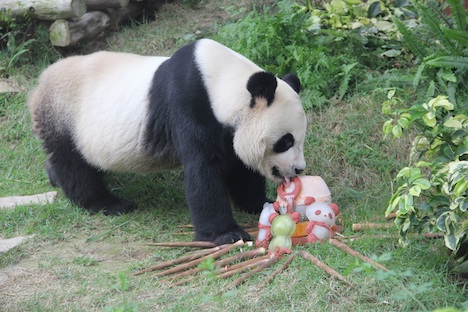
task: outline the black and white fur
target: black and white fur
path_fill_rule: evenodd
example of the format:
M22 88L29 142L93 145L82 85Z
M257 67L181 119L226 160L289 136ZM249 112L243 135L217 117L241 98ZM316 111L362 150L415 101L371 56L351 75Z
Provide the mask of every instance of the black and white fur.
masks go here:
M231 209L231 201L242 210L249 212L260 212L265 201L265 177L279 183L302 172L305 167L303 151L306 129L306 117L299 97L300 81L293 73L281 79L266 72L241 55L214 41L203 39L181 48L171 58L142 56L124 53L98 52L90 55L69 57L52 65L41 75L38 86L31 94L29 101L36 133L41 139L48 158L46 166L52 184L60 186L71 201L95 212L102 211L106 214L118 214L130 211L135 207L132 202L116 197L104 186L103 175L107 171L147 173L183 165L186 197L195 229L195 239L210 241L220 244L250 237L234 222Z

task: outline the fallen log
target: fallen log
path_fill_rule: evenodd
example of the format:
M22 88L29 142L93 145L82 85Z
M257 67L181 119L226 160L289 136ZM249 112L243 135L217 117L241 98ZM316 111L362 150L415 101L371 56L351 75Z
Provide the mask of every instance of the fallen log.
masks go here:
M129 0L86 0L86 4L88 11L103 10L103 9L112 8L120 8L125 7L129 4Z
M61 47L74 46L80 41L96 37L108 28L110 20L107 14L99 11L92 12L88 12L78 19L66 20L60 19L55 21L49 28L49 34L51 43L55 46Z
M44 20L51 20L71 18L82 17L86 12L86 0L2 0L0 3L0 10L5 11L7 16L17 17L21 17L25 15L29 15L37 19Z

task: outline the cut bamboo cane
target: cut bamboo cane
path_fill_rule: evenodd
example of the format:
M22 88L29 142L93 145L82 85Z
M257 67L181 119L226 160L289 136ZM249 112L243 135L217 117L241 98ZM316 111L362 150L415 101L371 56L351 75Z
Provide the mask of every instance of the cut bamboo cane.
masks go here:
M244 261L240 263L239 264L239 265L246 262L243 260L255 258L263 255L267 252L265 248L256 248L258 249L243 252L239 254L223 259L214 262L214 267L222 269L226 267L228 265L233 263L237 261Z
M246 259L250 259L266 253L266 248L259 248L257 249L243 252L224 259L218 260L213 263L213 267L218 268L222 268L234 262L238 261L242 261ZM189 275L195 274L204 270L197 267L192 269L175 274L168 278L161 281L164 282L170 279L174 280Z
M330 237L329 241L332 245L342 250L352 256L359 258L364 261L369 263L374 266L384 271L388 271L388 269L382 265L376 262L364 255L350 248L350 247L343 243L335 239L331 238Z
M241 276L236 279L227 286L227 289L229 289L240 284L244 282L250 277L258 272L259 272L271 266L277 262L278 258L274 256L273 256L266 261L261 263L259 266L247 272Z
M230 270L230 271L224 273L217 276L219 278L228 278L234 275L242 273L246 271L252 270L270 261L270 258L267 258L241 267L234 270Z
M169 242L151 243L145 244L149 246L169 247L173 248L174 247L183 247L204 248L212 248L217 246L217 245L211 242L203 241L194 241L190 242Z
M331 276L336 278L344 282L353 288L353 284L349 281L343 276L339 273L315 257L311 254L305 251L303 251L300 253L302 257L309 260L315 265L319 268L321 269Z
M261 263L269 260L272 256L273 255L264 255L266 256L259 257L249 260L243 262L229 267L219 269L220 274L216 276L218 277L216 278L226 278L261 264Z
M267 285L281 272L285 270L288 266L295 258L297 254L298 253L293 253L285 260L286 261L270 275L267 277L260 287L260 289L264 288Z
M394 223L354 223L356 224L352 224L352 230L355 231L361 231L369 229L386 229L394 227Z
M171 266L190 261L194 260L213 253L229 246L230 245L222 245L209 249L204 249L176 259L170 260L163 262L133 273L134 276L140 275L144 273L150 272L167 268Z
M251 223L245 222L247 223L240 223L239 226L245 229L246 228L252 228L257 227L257 223ZM176 226L178 228L193 228L195 227L191 224L184 224Z
M170 288L177 286L180 286L192 281L199 277L198 275L192 275L194 276L189 276L188 278L181 280L180 280L169 285Z
M398 239L399 237L398 235L390 234L376 234L372 235L363 235L343 236L341 237L335 236L335 239L352 241L362 239L371 238L375 238L379 239L386 238ZM420 234L412 234L407 236L410 237L421 237L421 236L425 238L441 238L444 236L443 233L424 233Z
M258 258L253 258L265 253L267 249L259 248L254 250L248 251L214 262L213 266L218 268L215 273L219 274L223 273L229 270L230 267L225 266L229 264L239 260L248 259L252 259L232 266L235 269L247 265L252 262L256 262ZM170 279L176 279L200 272L203 269L196 268L176 274L162 281L166 281ZM184 284L193 279L191 276L187 278L171 285L179 285Z
M239 241L211 254L209 254L200 258L193 260L187 263L183 263L167 270L156 273L154 276L163 276L179 272L193 267L210 258L218 259L220 256L227 253L234 248L242 245L245 243L241 240L239 240Z

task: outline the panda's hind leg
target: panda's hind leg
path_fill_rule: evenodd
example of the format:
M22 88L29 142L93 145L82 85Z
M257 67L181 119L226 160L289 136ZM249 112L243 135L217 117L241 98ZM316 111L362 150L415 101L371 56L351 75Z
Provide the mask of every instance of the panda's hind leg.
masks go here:
M62 145L60 149L55 148L49 155L46 165L47 170L51 184L60 187L68 198L74 203L79 205L92 212L102 212L107 215L117 215L132 211L135 207L133 202L120 198L112 194L107 188L104 182L104 173L96 168L88 164L76 150Z

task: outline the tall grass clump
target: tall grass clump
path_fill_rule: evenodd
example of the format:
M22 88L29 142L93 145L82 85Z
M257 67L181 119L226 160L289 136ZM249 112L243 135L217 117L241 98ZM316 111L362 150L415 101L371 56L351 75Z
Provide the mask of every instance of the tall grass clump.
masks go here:
M273 7L265 8L262 12L255 10L237 22L228 25L222 28L215 38L235 50L249 58L265 69L279 75L283 75L289 72L296 72L305 88L304 97L310 99L305 105L306 108L323 105L333 98L341 99L353 89L357 82L363 78L364 72L360 57L366 53L357 37L341 32L328 31L327 33L317 33L312 29L313 23L308 15L290 1L280 1Z
M26 14L20 18L12 17L6 11L0 10L0 53L0 77L8 77L13 76L20 72L24 74L32 75L31 66L37 66L40 68L58 59L60 55L58 51L53 48L49 41L48 34L48 29L45 25L33 20Z

